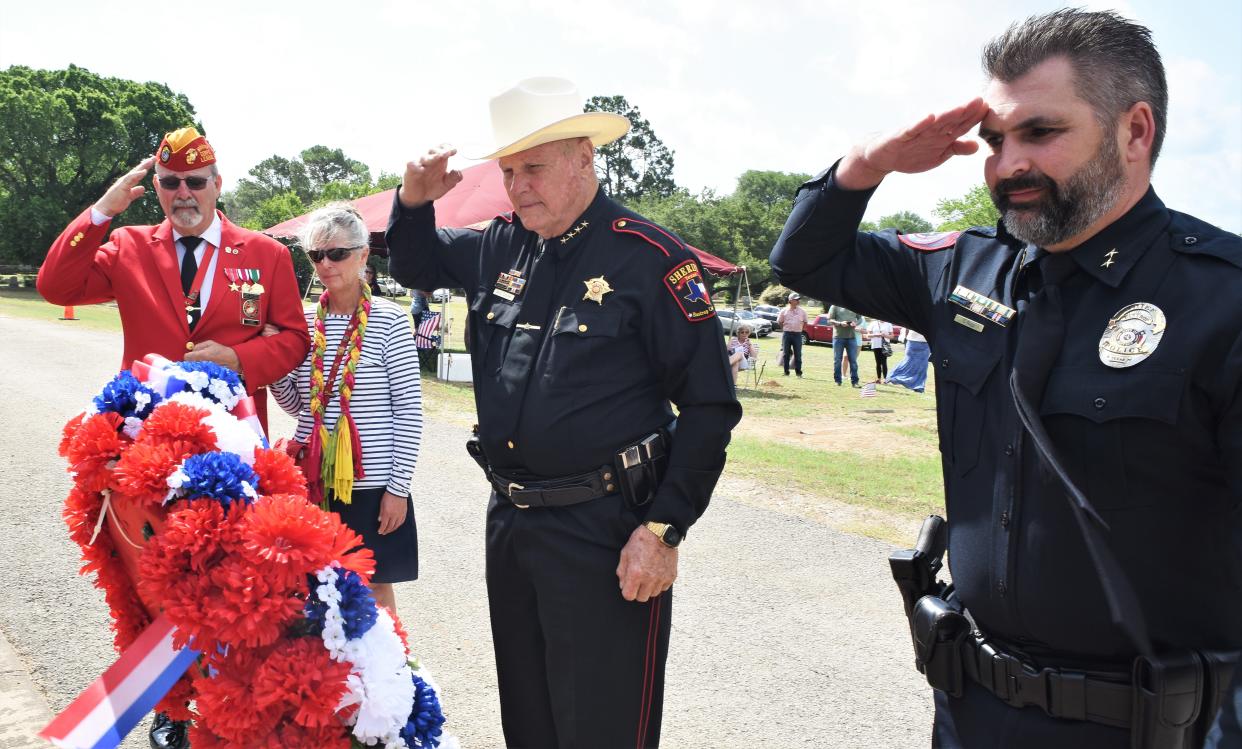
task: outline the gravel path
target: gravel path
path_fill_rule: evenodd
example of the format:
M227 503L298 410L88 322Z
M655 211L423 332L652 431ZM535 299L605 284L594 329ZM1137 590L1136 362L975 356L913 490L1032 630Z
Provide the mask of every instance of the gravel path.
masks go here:
M683 550L665 701L665 747L926 747L931 721L931 693L914 669L898 595L887 571L888 546L784 513L755 500L753 485L726 477ZM117 367L120 336L77 329L70 323L47 323L0 315L0 404L0 548L5 549L0 601L0 627L53 712L62 708L114 660L102 595L77 573L78 555L60 520L60 507L70 483L55 449L62 424L83 407ZM426 443L415 477L422 579L398 586L399 607L418 654L439 680L452 728L469 748L502 746L482 570L485 481L462 448L465 434L459 425L433 420L425 427ZM293 423L281 413L272 426L276 437L289 434ZM135 733L123 746L145 747L145 737Z

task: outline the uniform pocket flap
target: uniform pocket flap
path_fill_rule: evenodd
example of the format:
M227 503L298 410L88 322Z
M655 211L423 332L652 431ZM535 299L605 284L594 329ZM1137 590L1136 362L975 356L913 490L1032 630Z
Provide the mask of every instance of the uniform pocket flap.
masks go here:
M989 351L983 348L954 341L954 346L945 348L946 353L939 358L932 357L936 367L936 376L938 380L942 378L962 386L973 396L977 395L998 363L1001 355L1001 351Z
M1099 423L1122 418L1147 418L1171 424L1176 423L1185 377L1184 373L1165 370L1113 370L1101 371L1095 368L1065 367L1054 369L1051 373L1041 406L1041 414L1069 414L1083 417Z
M520 310L519 306L507 301L496 298L490 294L484 294L479 296L471 306L471 310L479 314L485 323L506 327L512 327Z
M557 318L555 326L554 335L567 333L583 337L593 337L598 336L615 337L619 331L621 320L619 312L603 308L582 307L577 309L563 308Z

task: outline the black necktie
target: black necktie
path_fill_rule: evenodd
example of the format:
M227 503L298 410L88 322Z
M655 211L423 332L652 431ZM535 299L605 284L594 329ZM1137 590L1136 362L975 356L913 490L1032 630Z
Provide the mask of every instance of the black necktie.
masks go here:
M1125 633L1140 652L1150 655L1152 647L1145 620L1136 595L1126 573L1112 552L1107 539L1108 526L1067 472L1041 418L1040 407L1049 375L1061 351L1066 330L1060 285L1078 268L1075 260L1066 253L1049 253L1031 267L1028 288L1039 289L1024 312L1009 385L1020 421L1030 436L1032 445L1044 464L1057 478L1064 488L1073 514L1102 585L1114 624Z
M189 295L193 282L198 270L198 265L195 255L195 250L202 241L202 237L194 236L182 236L180 241L185 250L180 269L181 286L185 295ZM201 307L196 296L193 305L187 305L187 321L191 330L193 330L201 314Z

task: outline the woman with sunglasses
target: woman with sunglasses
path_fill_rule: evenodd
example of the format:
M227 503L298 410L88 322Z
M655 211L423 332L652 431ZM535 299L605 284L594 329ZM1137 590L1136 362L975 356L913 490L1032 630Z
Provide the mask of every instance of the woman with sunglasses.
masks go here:
M371 586L379 603L396 612L393 583L417 579L417 538L410 484L420 445L422 426L421 395L418 359L409 320L400 306L373 296L365 278L369 232L357 211L346 203L328 205L312 213L299 239L325 288L315 308L305 311L312 342L310 356L292 373L271 387L278 404L298 420L293 444L307 478L312 500L337 513L376 555L376 570Z

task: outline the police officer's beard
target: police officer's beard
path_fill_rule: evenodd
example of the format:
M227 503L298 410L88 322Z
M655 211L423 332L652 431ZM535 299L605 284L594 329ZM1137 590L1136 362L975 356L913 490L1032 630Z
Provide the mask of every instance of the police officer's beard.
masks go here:
M1105 138L1094 157L1060 185L1042 173L1030 173L998 182L991 192L992 198L1009 233L1020 240L1043 247L1059 244L1083 232L1113 208L1124 191L1125 179L1118 147L1113 139ZM1009 192L1029 188L1044 188L1044 195L1038 203L1016 208L1007 196Z

